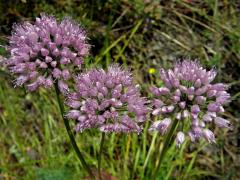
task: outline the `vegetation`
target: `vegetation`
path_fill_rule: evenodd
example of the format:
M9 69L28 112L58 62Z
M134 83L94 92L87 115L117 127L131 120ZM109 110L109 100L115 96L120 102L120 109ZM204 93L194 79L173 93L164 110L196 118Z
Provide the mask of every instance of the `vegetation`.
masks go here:
M87 68L99 66L106 68L110 63L115 62L132 69L137 83L141 84L145 93L152 83L160 84L158 71L160 67L169 67L178 59L184 58L199 59L202 64L209 69L215 67L218 72L216 82L224 82L231 86L229 91L232 96L232 100L223 115L230 120L234 127L233 131L215 129L218 138L216 144L209 145L203 141L195 144L186 141L180 149L172 145L163 160L158 179L240 179L239 169L240 159L239 155L240 137L239 113L240 103L240 81L239 77L240 67L240 5L238 1L230 0L182 0L170 1L144 0L84 0L80 1L62 0L28 0L8 1L0 0L0 44L7 44L13 23L27 20L31 21L42 12L53 14L58 18L70 16L84 26L89 35L89 42L92 46L91 55L86 61ZM82 179L87 178L87 173L81 165L71 145L62 121L54 91L50 92L43 89L35 93L27 93L25 88L13 88L13 78L2 64L0 71L0 179ZM159 155L156 150L163 146L162 141L163 137L155 133L146 133L150 124L146 124L142 134L106 134L102 160L102 167L104 178L121 179L151 179L150 175L156 164L156 160ZM76 134L76 140L88 164L96 171L101 135L97 130L90 130ZM3 56L8 56L5 50L1 45L0 50L0 63Z

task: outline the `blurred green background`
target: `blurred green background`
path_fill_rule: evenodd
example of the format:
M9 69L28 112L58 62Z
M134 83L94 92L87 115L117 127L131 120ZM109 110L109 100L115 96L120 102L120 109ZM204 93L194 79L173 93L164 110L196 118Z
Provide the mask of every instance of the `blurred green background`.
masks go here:
M137 83L142 85L143 93L159 76L157 72L160 67L170 67L172 63L178 59L184 58L199 59L207 69L214 67L219 71L215 82L223 82L231 85L230 92L232 96L232 101L226 109L224 116L228 118L234 126L234 130L230 131L219 129L214 129L217 136L217 144L209 145L204 142L193 144L186 142L180 150L172 146L165 159L158 179L240 179L240 127L239 123L240 113L240 15L240 1L236 0L172 0L166 1L148 0L22 0L0 0L0 44L6 44L13 24L28 20L33 21L42 11L54 15L59 19L65 16L70 16L84 27L88 33L89 42L92 46L91 56L85 60L87 67L98 66L106 67L113 61L132 69ZM84 179L87 175L81 166L69 142L58 108L54 92L48 92L43 89L36 93L28 94L24 88L13 88L13 77L7 73L3 64L0 68L0 179L41 179L45 180L66 179ZM149 175L153 168L156 155L151 151L157 146L153 143L150 149L152 139L156 138L156 142L162 140L160 136L147 133L147 125L142 135L131 134L127 135L119 134L108 134L102 161L104 179L152 179ZM81 148L86 159L93 169L97 167L97 157L99 149L100 133L92 129L76 136L79 147ZM0 50L0 62L7 54L1 45Z

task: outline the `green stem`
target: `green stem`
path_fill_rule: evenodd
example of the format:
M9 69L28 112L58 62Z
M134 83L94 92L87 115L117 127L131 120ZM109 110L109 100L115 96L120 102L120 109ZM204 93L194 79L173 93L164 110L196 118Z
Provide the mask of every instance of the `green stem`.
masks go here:
M142 173L144 173L148 163L149 159L151 155L154 150L154 147L155 141L157 137L158 133L157 132L155 133L154 134L152 138L150 147L147 154L146 158L144 162ZM157 147L159 147L158 145Z
M82 165L89 174L91 178L91 179L95 179L95 178L92 172L84 159L84 158L78 147L76 142L75 139L74 135L71 130L68 119L64 116L64 107L60 97L60 89L59 91L57 80L54 84L57 97L58 104L60 109L62 118L64 122L65 127L67 131L69 137L72 145L78 157L82 164Z
M101 156L103 151L103 147L105 139L105 134L103 131L100 145L100 149L98 157L98 175L100 180L102 180L101 171Z
M158 177L157 176L159 170L164 157L169 147L169 146L172 142L172 137L177 126L178 122L178 121L176 118L173 122L173 123L170 130L165 139L162 151L161 152L158 164L156 169L153 175L153 180L154 180Z

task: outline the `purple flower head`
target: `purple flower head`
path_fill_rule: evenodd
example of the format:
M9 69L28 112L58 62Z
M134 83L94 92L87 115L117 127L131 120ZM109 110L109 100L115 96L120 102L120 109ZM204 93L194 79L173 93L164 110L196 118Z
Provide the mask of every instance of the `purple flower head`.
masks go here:
M195 141L201 138L205 138L209 142L215 142L215 138L213 132L208 129L214 122L219 127L225 127L230 128L230 122L218 116L220 113L224 112L223 106L230 101L230 95L227 91L227 86L221 82L216 84L212 83L216 75L216 70L211 70L209 71L203 68L197 61L184 60L175 64L173 68L166 70L161 68L160 73L161 79L165 87L159 87L153 86L150 90L154 97L152 104L153 108L152 115L160 115L164 118L174 118L180 121L178 123L189 124L184 127L191 127L185 132L177 133L176 142L179 147L184 139L184 134L188 134L192 141ZM157 130L161 132L159 128L159 122L157 121L151 126L150 130Z
M20 86L24 84L26 85L29 91L33 91L40 87L51 88L55 80L58 80L59 84L59 88L65 92L68 90L67 84L63 82L71 78L73 68L80 68L83 61L83 57L87 55L90 47L86 40L86 33L81 27L70 18L66 18L59 22L52 16L43 14L33 23L27 22L13 26L12 36L10 38L9 45L7 48L10 52L10 56L6 62L11 72L16 75L15 86Z
M84 129L95 128L99 128L100 131L107 132L141 132L142 129L140 125L146 120L146 115L149 109L145 106L146 102L146 98L140 97L138 86L134 85L131 73L121 68L117 65L108 66L107 72L102 69L93 69L85 73L80 74L76 79L76 91L72 93L69 93L66 103L71 109L66 115L68 118L76 120L77 123L75 129L77 131L83 131Z

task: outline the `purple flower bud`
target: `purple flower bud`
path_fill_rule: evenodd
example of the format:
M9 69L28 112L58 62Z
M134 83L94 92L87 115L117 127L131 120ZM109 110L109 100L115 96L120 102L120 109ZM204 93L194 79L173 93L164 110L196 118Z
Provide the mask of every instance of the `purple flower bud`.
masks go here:
M186 103L187 102L183 101L179 103L179 107L182 109L184 109L186 107Z
M27 66L23 63L19 63L19 64L15 66L10 68L11 70L10 69L11 73L21 73L25 71L26 67Z
M196 139L193 132L191 131L189 131L188 134L190 138L191 141L194 142L195 142Z
M29 42L32 43L37 43L38 39L39 38L37 33L33 32L32 31L29 35Z
M227 85L226 85L222 83L216 83L218 84L213 84L211 88L213 90L220 91L224 91L228 88Z
M171 113L174 109L174 107L175 106L171 105L166 107L167 109L167 113Z
M214 118L217 117L216 112L207 112L207 116L208 115Z
M197 96L195 99L196 103L200 105L203 105L206 101L206 97L202 96Z
M106 87L109 88L113 88L114 87L114 83L111 81L107 81L106 83Z
M208 114L204 114L206 115L203 115L203 120L206 122L211 122L212 121L212 117Z
M56 44L52 42L48 43L48 46L51 51L52 51L57 48Z
M218 91L216 95L217 97L224 96L229 96L229 94L225 91Z
M31 50L30 51L30 56L31 58L35 58L38 54L35 52Z
M182 91L180 92L187 93L188 89L184 86L180 85L179 89Z
M43 69L44 69L48 68L47 64L45 62L41 62L40 66L39 67Z
M78 118L81 114L79 110L70 110L65 116L70 119L78 119Z
M152 111L152 115L159 115L161 111L161 108L158 108Z
M122 88L122 84L120 84L116 86L112 91L112 97L115 98L119 98L121 95Z
M71 76L69 70L65 69L62 71L62 73L63 79L66 80L70 79Z
M187 94L190 95L194 95L195 88L194 87L190 87L189 89L188 87Z
M28 77L29 79L33 79L36 78L37 74L38 76L38 72L34 71L33 71L29 73Z
M83 115L79 115L77 119L79 122L84 122L87 118L87 117Z
M69 64L70 62L71 61L67 58L66 57L62 57L60 61L61 64L66 65L64 64Z
M202 129L203 128L206 126L206 123L202 121L200 121L199 125Z
M200 111L200 109L198 105L193 105L191 108L191 112L194 114L198 114Z
M178 79L174 78L173 80L172 78L172 83L173 87L177 88L178 86L179 88L180 83Z
M228 94L229 95L220 96L216 98L216 102L220 104L225 104L229 102L230 102L230 95Z
M76 66L80 66L83 62L82 58L75 58L74 63Z
M219 112L220 108L219 105L218 105L215 103L210 103L207 107L208 111L213 112Z
M181 120L182 116L180 112L176 114L176 118L177 120Z
M204 129L202 132L204 138L210 143L216 143L215 138L215 137L212 131L208 129Z
M198 88L201 87L201 80L199 79L197 79L194 84L194 87Z
M181 145L184 141L185 139L185 137L184 133L180 131L180 132L177 133L176 140L176 145L179 149Z
M161 100L157 99L154 99L152 104L154 104L152 105L158 108L162 107L164 104Z
M88 92L88 96L95 97L98 95L98 91L96 87L95 87L91 89L90 88Z
M194 99L194 95L188 95L188 100L192 101Z
M182 115L183 119L185 119L189 117L190 115L188 110L184 110Z
M197 118L193 118L192 121L192 127L198 127L199 125L199 120Z
M69 91L68 85L63 81L61 80L58 81L58 85L60 92L62 92L63 94L67 94Z
M199 139L202 135L202 129L200 127L196 126L192 128L192 132L195 139Z
M122 117L121 125L122 123L124 125L130 129L134 130L135 128L136 132L141 132L141 128L137 125L138 124L131 120L131 118L129 116L126 115Z
M52 62L52 57L48 56L45 57L45 62L48 63Z
M76 109L80 107L81 106L81 102L79 101L74 100L70 99L69 98L66 102L67 105L72 108Z
M61 56L66 57L68 57L69 51L67 48L64 48L61 52Z
M174 92L174 95L180 97L181 95L181 91L179 89L175 89L177 90Z
M51 88L53 86L53 82L51 78L47 78L45 81L44 87L47 88Z
M199 96L205 93L207 93L205 92L209 89L208 88L207 86L204 86L200 88L195 91L195 95Z
M34 63L28 63L28 66L27 66L30 71L32 71L36 70L36 64Z
M22 86L28 79L28 77L23 75L19 76L15 81L14 84L17 86Z
M48 55L49 53L49 51L47 49L43 48L41 50L42 57L43 55L44 57Z
M112 106L118 108L119 108L124 104L120 101L116 101L112 103ZM134 109L130 110L133 111L133 110ZM129 107L131 107L130 105Z
M62 73L58 68L54 68L53 73L53 77L59 79L60 79Z
M56 34L55 37L55 42L58 46L59 45L62 43L62 38L60 34Z
M57 62L55 61L53 61L50 63L53 68L55 68L57 64Z
M102 132L107 132L105 133L110 132L123 132L127 133L132 131L133 130L121 124L117 123L114 124L111 124L103 125L98 129Z
M80 55L84 55L83 56L88 54L89 50L88 48L84 47L82 49L81 47Z
M38 84L40 85L44 85L45 83L45 78L43 76L39 76L37 79Z
M41 60L37 59L36 59L35 63L37 64L35 65L39 65L43 62Z
M158 89L160 94L161 95L165 95L170 93L170 90L169 89L165 87L162 87Z
M154 131L156 131L158 127L159 126L161 121L155 121L150 127L148 130L151 132Z
M163 113L167 113L168 111L166 106L165 106L161 108L161 112Z
M171 123L171 119L167 118L166 118L161 121L157 121L152 124L149 129L149 131L157 130L158 131L163 135L167 132L168 128L169 127Z
M207 92L207 96L210 98L216 96L217 92L216 90L211 90Z
M60 55L60 50L59 52L58 48L55 48L52 52L53 55L56 56L56 57Z
M39 85L37 81L36 81L32 83L27 85L27 89L31 92L31 91L35 91L38 87Z
M173 103L176 103L180 101L180 97L178 96L173 96L172 99Z
M215 124L219 127L226 128L230 128L231 130L231 125L229 121L225 119L220 117L216 117L214 120Z

